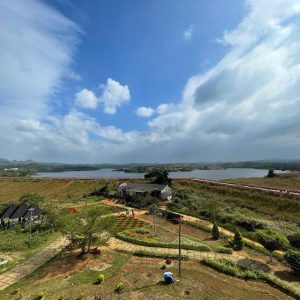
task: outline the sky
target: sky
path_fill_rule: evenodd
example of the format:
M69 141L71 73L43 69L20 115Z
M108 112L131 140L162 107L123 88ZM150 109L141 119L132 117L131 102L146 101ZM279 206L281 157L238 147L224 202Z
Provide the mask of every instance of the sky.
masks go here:
M159 163L229 161L276 159L300 159L300 0L294 0L150 0L76 0L0 0L0 157L21 160L30 159L47 162L84 163Z

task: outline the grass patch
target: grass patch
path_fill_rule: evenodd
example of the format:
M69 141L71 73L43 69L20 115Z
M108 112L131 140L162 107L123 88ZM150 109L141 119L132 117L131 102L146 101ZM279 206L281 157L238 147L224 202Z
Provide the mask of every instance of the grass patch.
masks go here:
M134 252L133 251L133 255L141 257L147 257L158 258L162 258L167 259L165 258L179 259L179 255L175 254L170 254L155 252L151 251L139 250ZM188 256L186 255L181 255L181 259L183 260L187 260L188 258Z
M300 291L295 289L282 280L275 276L261 271L253 270L247 270L240 267L234 262L230 260L226 259L217 259L205 257L202 261L202 263L216 270L229 275L234 276L245 279L260 280L265 281L274 286L278 288L297 299L300 299Z

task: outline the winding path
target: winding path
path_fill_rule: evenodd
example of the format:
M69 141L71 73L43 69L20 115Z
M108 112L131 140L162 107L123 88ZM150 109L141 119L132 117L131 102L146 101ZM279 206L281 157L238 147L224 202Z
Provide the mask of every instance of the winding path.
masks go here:
M37 269L59 253L67 243L67 241L65 238L61 237L51 244L29 259L10 270L0 275L0 290L3 290L9 286L15 283L24 277L28 275Z

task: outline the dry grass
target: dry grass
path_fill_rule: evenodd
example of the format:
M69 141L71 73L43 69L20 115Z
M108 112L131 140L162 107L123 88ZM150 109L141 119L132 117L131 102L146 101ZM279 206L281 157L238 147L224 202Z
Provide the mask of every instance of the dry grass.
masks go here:
M61 200L72 197L79 197L86 193L88 193L92 191L96 188L100 187L107 183L112 189L116 189L119 182L116 180L88 179L43 179L27 178L23 179L15 178L0 178L0 204L5 202L18 200L23 194L28 193L37 193L45 196L50 199L56 199Z
M279 189L277 188L292 190L300 190L300 172L292 172L294 173L279 174L278 176L271 178L264 177L262 178L247 178L231 179L225 180L223 181L228 182L246 184L258 186L269 187Z
M82 262L76 258L74 253L64 253L30 276L22 280L16 285L0 293L0 299L17 299L22 293L23 299L31 299L40 291L44 291L47 299L80 299L94 299L95 295L101 296L101 299L199 299L223 299L252 299L271 300L292 299L284 293L264 283L251 281L247 281L227 276L195 262L187 261L182 262L182 277L180 281L170 285L161 284L162 276L165 271L160 269L164 263L164 259L143 258L104 250L99 258L90 257ZM118 282L124 282L124 290L120 295L113 292ZM99 285L95 284L99 272L103 272L105 276L104 282ZM171 265L170 269L178 279L176 262ZM11 290L19 289L17 295L11 297ZM95 271L106 265L108 268L103 271Z

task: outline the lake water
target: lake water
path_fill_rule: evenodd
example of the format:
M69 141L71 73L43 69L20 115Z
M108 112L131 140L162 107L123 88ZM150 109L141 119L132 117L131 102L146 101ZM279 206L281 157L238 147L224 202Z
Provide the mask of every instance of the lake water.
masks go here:
M196 170L184 172L170 172L169 175L170 178L199 178L215 180L220 180L232 178L262 177L267 176L268 170L261 169L241 168L229 168L224 170ZM51 172L39 173L35 177L63 178L144 178L144 173L126 173L122 171L115 171L112 169L100 169L102 170L86 171L77 171L55 172ZM282 171L274 171L277 173L282 173Z

